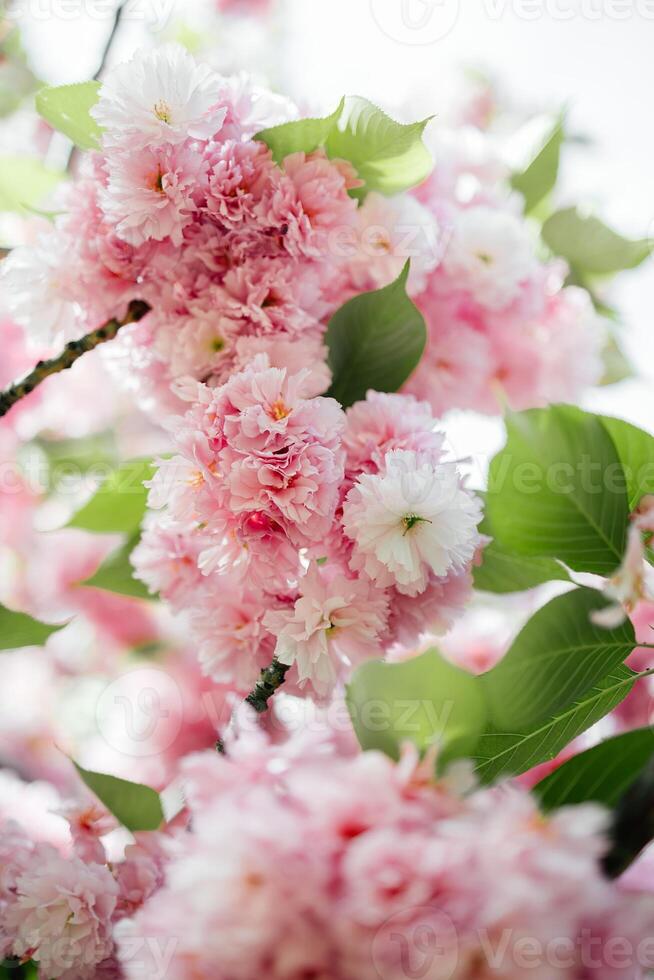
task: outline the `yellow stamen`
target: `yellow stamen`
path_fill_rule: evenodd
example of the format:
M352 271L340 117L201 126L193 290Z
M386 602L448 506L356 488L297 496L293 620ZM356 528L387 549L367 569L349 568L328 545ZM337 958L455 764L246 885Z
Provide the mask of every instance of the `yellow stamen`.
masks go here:
M280 398L270 406L270 414L273 419L280 422L291 414L291 411Z
M153 111L156 117L161 121L167 124L170 124L172 116L171 110L168 104L163 99L154 104Z

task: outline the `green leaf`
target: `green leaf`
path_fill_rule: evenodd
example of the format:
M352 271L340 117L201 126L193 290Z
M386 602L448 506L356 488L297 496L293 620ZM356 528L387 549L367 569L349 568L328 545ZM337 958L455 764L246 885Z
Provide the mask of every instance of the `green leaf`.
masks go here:
M55 129L66 135L82 150L99 149L102 131L89 112L98 101L100 84L96 81L75 84L42 88L36 95L36 108L40 115Z
M0 965L0 980L38 980L38 967L34 961L24 962L14 958L6 958Z
M12 650L25 647L44 645L49 636L63 628L63 625L51 626L36 620L26 614L10 610L0 604L0 650Z
M628 505L630 512L635 509L644 495L654 493L654 437L634 425L618 419L604 416L601 421L613 441L622 465L627 485Z
M39 160L29 157L0 157L0 212L19 212L32 209L42 201L61 181L65 175L61 172L46 168Z
M652 244L648 239L629 240L616 233L592 215L583 215L573 207L556 212L544 224L542 230L543 239L553 253L566 259L575 270L589 275L608 275L638 266L651 254Z
M433 161L422 139L424 131L429 119L409 124L399 124L366 99L359 97L349 97L341 100L336 110L329 116L288 122L259 132L255 138L263 141L269 146L277 163L281 164L288 154L301 151L308 153L323 146L329 157L348 160L355 168L365 186L353 193L359 197L372 190L388 195L393 195L421 183L432 171Z
M285 123L263 130L256 134L254 138L267 144L272 152L273 158L280 165L288 155L298 152L310 153L320 147L324 147L330 133L334 128L343 111L345 104L344 97L333 113L325 117L319 118L309 118Z
M328 393L346 407L364 398L369 389L387 392L397 391L406 380L420 361L426 342L426 328L423 316L405 292L410 267L408 261L396 281L381 289L356 296L344 304L330 320L326 335L326 342L329 352L329 363L333 373L333 383Z
M347 704L358 739L364 749L378 749L397 759L402 742L411 740L423 751L432 744L438 744L440 764L466 755L475 759L478 777L484 782L520 773L555 756L572 740L615 707L629 692L638 676L622 664L637 644L630 622L610 631L592 625L590 613L606 604L600 593L579 588L556 598L537 613L518 636L504 659L492 670L481 676L473 676L446 662L434 649L412 660L393 664L374 662L357 669L347 690Z
M606 601L601 593L588 589L576 589L552 600L533 616L519 634L503 659L481 678L488 700L490 720L494 730L501 732L527 732L543 721L555 716L592 688L614 669L623 663L637 645L632 624L628 621L613 630L606 629L591 622L591 613L605 607Z
M650 758L631 786L629 786L616 804L609 835L610 846L602 861L603 870L610 878L615 878L622 874L654 837L654 759Z
M131 533L139 528L147 507L148 489L144 486L144 482L151 479L155 470L152 460L148 458L138 458L126 462L110 474L91 499L73 517L66 526L86 530L96 533Z
M377 191L385 195L394 195L417 185L426 179L433 167L433 160L422 139L425 128L431 117L415 123L403 124L396 122L373 104L361 97L350 97L345 100L345 107L337 125L330 131L326 145L329 157L348 160L356 169L360 178L364 181L363 193Z
M484 549L481 565L473 570L474 587L478 590L498 594L505 594L525 591L554 580L566 580L570 579L564 567L555 560L547 558L528 558L513 555L505 551L494 541Z
M611 711L628 695L638 675L621 665L572 704L562 709L554 716L544 720L529 731L518 733L503 733L491 730L484 734L479 741L475 755L477 777L483 782L491 782L501 777L522 773L539 764L551 760L573 740Z
M628 732L606 740L569 760L535 786L533 791L539 798L543 809L548 810L589 802L596 802L613 809L622 796L641 774L645 767L654 756L654 732L648 728Z
M85 581L81 585L100 589L124 596L142 599L151 599L155 598L141 581L134 577L134 570L130 560L131 555L139 540L138 532L130 538L127 542L110 555L95 573L95 574Z
M157 830L164 821L164 812L159 794L149 787L110 775L86 770L74 762L75 768L84 782L124 827L133 832Z
M364 749L378 749L397 759L403 741L411 740L422 750L433 744L439 745L439 762L471 753L486 724L486 711L483 692L478 679L446 661L433 649L418 657L401 663L370 662L357 669L347 689L346 700L358 739Z
M634 371L626 356L617 343L615 339L611 337L606 344L602 352L602 357L604 368L604 372L600 384L604 386L612 385L633 377Z
M553 580L570 580L564 567L554 559L546 558L530 558L514 555L504 550L501 544L495 538L487 514L479 528L481 533L489 536L494 539L483 549L481 564L473 569L474 586L478 590L498 594L505 594L528 590Z
M514 174L511 180L512 187L523 195L525 203L524 209L526 214L530 213L554 188L558 177L561 148L565 137L563 117L559 115L554 126L547 135L540 149L526 168L521 172Z
M610 575L620 564L624 553L629 509L621 462L611 437L600 419L569 406L554 406L510 415L507 420L508 438L506 446L491 463L487 504L490 523L504 551L521 556L556 558L575 570Z

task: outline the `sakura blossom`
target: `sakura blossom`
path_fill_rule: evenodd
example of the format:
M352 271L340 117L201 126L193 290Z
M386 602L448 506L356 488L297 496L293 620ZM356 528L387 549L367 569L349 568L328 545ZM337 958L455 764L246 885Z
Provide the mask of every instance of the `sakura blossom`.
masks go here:
M351 565L354 569L363 571L380 586L396 585L399 591L412 596L425 591L430 571L441 577L452 569L460 569L472 560L478 541L476 528L481 518L480 506L473 496L462 489L455 464L434 465L413 450L392 450L385 456L383 473L376 475L362 474L346 498L343 511L343 526L346 535L355 542Z
M400 950L390 933L399 928L410 949L415 928L431 922L444 946L440 963L462 979L479 976L479 967L519 978L524 970L515 962L521 936L533 936L545 947L550 939L565 943L566 965L553 968L545 956L540 976L582 977L584 942L601 951L610 934L639 938L649 927L653 908L646 895L626 895L600 877L596 862L604 847L605 814L595 806L566 810L552 817L541 817L525 790L478 790L465 797L456 792L453 779L427 782L408 749L399 766L375 752L351 757L339 755L324 737L272 746L243 734L241 744L230 741L226 759L206 753L188 760L187 781L193 816L192 827L168 866L166 884L116 930L120 960L127 977L146 975L155 968L151 949L137 948L131 939L142 934L176 939L168 975L186 978L192 968L218 977L255 975L264 968L275 978L302 971L335 978L405 976ZM488 941L507 921L512 923L511 938L491 963ZM625 974L600 953L598 976L616 978Z
M43 980L187 980L405 980L410 972L440 979L639 980L653 969L654 890L645 853L648 818L636 800L626 836L621 821L634 786L651 795L651 775L627 751L590 781L566 776L582 751L627 734L646 741L650 718L654 503L649 480L617 490L618 505L582 514L572 533L611 570L624 530L625 557L610 577L578 580L549 549L548 501L517 544L502 540L513 515L501 511L486 447L459 451L456 425L484 425L494 442L524 409L536 444L541 414L595 432L588 458L600 451L626 476L651 453L648 433L555 402L580 402L605 375L611 297L606 279L548 242L542 218L559 205L551 188L535 210L506 150L515 117L493 122L501 108L494 88L476 79L458 103L454 93L435 117L348 98L331 117L302 90L297 104L247 74L221 75L226 58L181 23L173 31L197 52L157 39L118 64L111 41L96 82L80 90L91 109L45 113L39 159L56 126L79 142L45 211L14 216L21 244L3 259L0 325L0 564L0 959ZM524 704L525 725L505 724L502 660L528 655L557 659L556 715L545 714L530 663L510 679ZM280 32L287 12L265 0L211 0L229 48L245 14ZM114 478L133 459L139 476L127 488ZM554 773L560 798L552 806L545 780ZM644 243L625 243L631 259ZM274 37L285 55L291 38Z
M119 890L106 867L65 858L47 845L42 845L16 880L15 896L4 916L3 926L12 938L10 951L19 958L30 957L37 962L44 975L67 980L93 978L98 965L110 955L113 947L110 924Z
M310 679L317 694L327 694L333 689L339 673L339 659L346 669L374 655L376 646L384 634L388 612L388 598L366 581L353 580L344 575L312 565L299 584L300 595L291 611L269 611L263 623L277 638L275 654L279 661L290 666L297 663L300 686Z
M617 571L606 583L603 590L606 597L611 601L604 609L595 611L592 615L593 621L597 624L608 628L625 621L630 613L634 611L639 602L654 602L654 569L646 559L641 529L637 522L630 527L623 561Z
M152 51L138 51L129 62L117 66L103 86L98 104L93 108L93 115L103 130L103 141L107 146L137 150L158 145L182 143L188 138L207 139L217 134L227 114L227 107L219 105L222 93L221 78L206 65L198 64L180 45L165 45Z

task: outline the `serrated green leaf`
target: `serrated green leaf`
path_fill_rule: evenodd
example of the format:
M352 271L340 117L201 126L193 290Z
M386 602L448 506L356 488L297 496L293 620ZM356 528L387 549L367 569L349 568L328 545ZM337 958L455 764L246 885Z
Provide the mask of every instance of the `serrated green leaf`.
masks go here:
M255 139L266 143L272 152L273 158L280 165L286 157L297 152L310 153L326 144L329 134L335 126L344 109L345 99L343 98L333 113L325 117L302 119L281 124L261 131L255 135Z
M64 173L46 168L39 160L29 157L0 156L0 212L21 212L34 209L65 177Z
M601 415L601 421L611 438L618 454L626 480L629 510L633 512L645 494L654 494L654 437L643 430L622 420Z
M395 664L372 662L365 664L356 671L347 689L347 704L359 742L364 749L378 749L397 759L403 741L413 741L422 751L434 743L439 745L439 761L468 754L472 751L486 723L486 711L483 692L476 678L443 659L437 651L433 649L414 659Z
M398 279L382 289L358 295L344 304L330 320L326 335L326 340L333 377L332 385L328 393L346 407L364 398L369 389L387 392L397 391L419 363L426 343L426 326L423 316L405 292L410 265L408 261Z
M54 626L43 623L34 619L28 615L20 612L16 612L0 605L0 650L12 650L32 646L42 646L52 634L62 629L62 625Z
M545 720L531 730L520 733L501 733L490 731L484 734L479 741L475 754L476 771L480 781L488 783L502 777L522 773L541 763L552 760L573 740L611 711L628 695L638 675L622 665L580 697L576 702L562 709L555 716Z
M109 475L91 499L73 517L66 526L86 530L96 533L133 533L140 525L146 512L148 491L144 483L152 478L155 468L151 458L138 458L124 463Z
M89 771L74 762L75 768L85 784L100 800L122 825L132 832L158 830L164 821L164 812L159 794L149 787L106 774Z
M75 84L42 88L36 95L36 108L40 115L55 129L67 136L82 150L94 150L100 147L102 130L89 112L97 102L99 97L100 83L96 81Z
M582 274L602 276L637 267L651 254L652 243L649 239L629 240L615 232L594 216L581 214L575 207L556 212L544 224L542 230L543 239L553 253L566 259L575 270Z
M565 138L563 117L559 116L534 157L526 168L521 172L514 174L511 179L512 187L523 195L525 203L524 209L526 214L530 213L554 188L558 177L561 147Z
M80 585L100 589L120 595L135 598L151 600L155 598L141 581L134 577L134 570L130 560L131 555L139 540L138 532L108 557L94 574Z
M626 659L637 645L632 624L628 621L610 631L591 622L591 613L605 607L606 601L601 593L590 589L576 589L549 602L532 617L516 638L504 658L491 670L481 677L489 705L489 716L494 730L504 732L528 731L542 721L554 716L574 702Z
M650 727L628 732L606 740L570 759L534 787L533 792L539 797L542 808L548 810L589 802L595 802L613 808L654 756L654 733Z
M432 744L438 744L440 765L465 755L474 758L480 780L489 782L501 776L516 775L555 756L572 740L615 707L628 693L638 676L622 664L637 645L630 622L610 631L592 625L589 613L606 605L601 594L580 588L555 599L537 613L518 636L504 659L486 675L472 676L447 662L434 650L412 660L392 664L374 662L357 669L347 690L347 704L358 739L364 749L379 749L396 759L404 741L411 740L423 751Z
M433 169L433 160L422 139L425 128L431 117L415 123L401 124L392 119L378 107L361 97L350 97L345 100L345 106L336 126L330 131L326 144L329 157L348 160L355 168L364 185L361 193L377 191L385 195L394 195L422 183Z
M349 97L341 100L336 110L328 116L288 122L259 132L255 138L264 141L270 148L276 161L281 164L287 155L301 151L308 153L320 147L325 149L329 157L348 160L354 167L365 186L352 193L361 198L372 189L386 195L393 195L421 183L432 171L433 161L422 139L428 119L408 124L398 123L366 99L359 97Z
M554 406L510 415L507 420L508 439L506 446L491 462L487 508L492 528L503 549L509 553L523 556L556 558L574 570L609 575L620 565L624 553L629 514L627 495L624 485L621 462L613 442L601 420L570 406Z

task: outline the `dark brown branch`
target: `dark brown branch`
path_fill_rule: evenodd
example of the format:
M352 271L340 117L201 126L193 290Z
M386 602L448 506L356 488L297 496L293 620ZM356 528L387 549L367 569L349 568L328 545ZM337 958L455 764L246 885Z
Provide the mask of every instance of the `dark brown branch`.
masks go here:
M140 321L151 309L145 301L135 300L130 303L125 317L120 320L114 318L95 330L77 340L69 342L61 353L52 359L40 361L28 375L0 393L0 417L5 416L15 404L30 393L50 376L70 368L83 354L114 338L122 327Z
M267 710L269 700L283 684L287 673L290 668L289 665L282 664L275 658L270 665L262 670L258 681L251 693L246 697L245 702L254 708L257 713L262 713Z
M270 665L261 671L259 679L254 688L244 700L259 714L263 714L268 708L268 702L283 684L291 666L282 664L275 658ZM223 739L219 738L215 744L216 751L222 754L226 754Z

